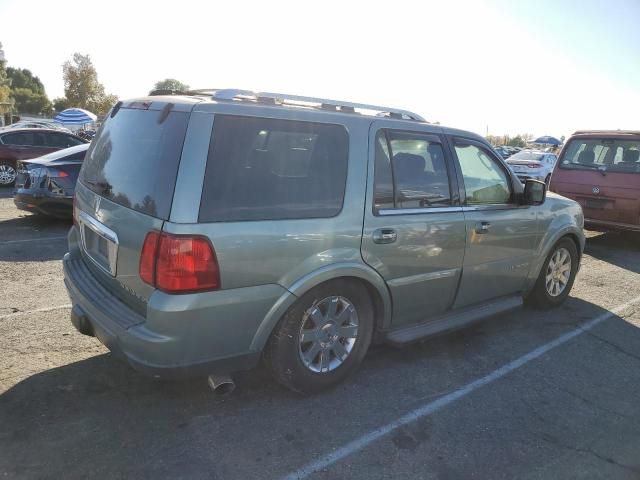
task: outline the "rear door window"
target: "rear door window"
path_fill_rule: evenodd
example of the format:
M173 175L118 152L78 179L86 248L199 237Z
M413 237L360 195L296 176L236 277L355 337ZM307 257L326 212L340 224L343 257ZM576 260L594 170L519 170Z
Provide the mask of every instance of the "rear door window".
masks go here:
M337 125L253 117L215 115L213 130L205 176L199 215L200 222L313 218L331 217L337 215L342 208L345 190L348 159L348 134L343 126Z
M447 169L443 148L438 137L418 132L410 132L391 130L380 130L376 136L375 170L374 181L374 212L386 209L409 209L451 206L451 194Z
M142 109L120 108L113 117L108 116L97 136L93 141L85 157L80 177L81 182L95 192L123 206L163 219L168 219L170 211L181 154L189 116L187 112L169 112Z
M59 148L61 149L79 145L85 143L73 136L62 133L58 133L52 132L50 133L46 133L45 136L46 145L55 148Z

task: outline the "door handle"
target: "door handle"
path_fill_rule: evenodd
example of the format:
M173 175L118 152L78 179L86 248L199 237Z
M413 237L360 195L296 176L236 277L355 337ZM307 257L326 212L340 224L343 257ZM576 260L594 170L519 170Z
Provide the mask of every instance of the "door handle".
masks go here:
M381 244L387 244L395 242L397 238L397 233L394 229L386 228L378 229L374 231L372 236L374 243Z
M475 232L479 234L484 234L489 232L491 225L489 222L483 221L478 223L477 223L475 228Z

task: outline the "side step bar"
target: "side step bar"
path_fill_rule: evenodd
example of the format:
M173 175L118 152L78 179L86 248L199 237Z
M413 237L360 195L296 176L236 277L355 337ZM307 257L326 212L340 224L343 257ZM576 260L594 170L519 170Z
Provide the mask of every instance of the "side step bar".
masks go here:
M464 308L459 310L452 311L431 319L423 323L417 324L386 332L384 338L386 342L398 346L407 344L421 339L461 328L486 318L518 308L523 305L523 298L520 296L509 296L486 303Z

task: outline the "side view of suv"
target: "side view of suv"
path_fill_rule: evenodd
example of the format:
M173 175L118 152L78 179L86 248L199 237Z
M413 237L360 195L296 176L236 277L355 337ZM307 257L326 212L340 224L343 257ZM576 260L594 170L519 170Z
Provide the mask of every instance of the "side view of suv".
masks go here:
M65 282L73 304L71 320L80 332L95 336L139 371L162 377L228 373L253 367L264 358L279 382L299 392L313 392L340 382L360 364L373 340L402 345L521 306L525 300L543 307L558 305L569 295L584 246L582 210L576 202L546 192L545 184L531 179L522 184L483 138L468 132L429 124L413 112L323 99L236 90L210 90L170 96L154 96L116 103L87 152L76 189L74 220L64 261Z
M640 231L640 131L592 131L576 131L567 142L561 153L551 181L551 189L580 203L585 212L585 222L590 228L635 231Z

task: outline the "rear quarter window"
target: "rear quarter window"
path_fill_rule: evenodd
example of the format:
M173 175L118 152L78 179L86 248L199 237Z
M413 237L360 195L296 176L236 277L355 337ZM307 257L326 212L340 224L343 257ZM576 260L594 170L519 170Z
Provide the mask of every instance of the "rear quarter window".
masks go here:
M85 156L80 176L81 182L95 192L123 206L163 219L168 219L172 202L178 168L189 116L187 112L170 112L167 116L161 111L140 109L120 108L112 118L108 116L97 136L93 141Z
M199 216L201 222L313 218L331 217L337 215L342 208L345 190L348 159L348 135L346 129L340 125L251 117L216 115L206 170Z

